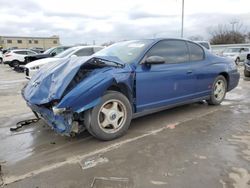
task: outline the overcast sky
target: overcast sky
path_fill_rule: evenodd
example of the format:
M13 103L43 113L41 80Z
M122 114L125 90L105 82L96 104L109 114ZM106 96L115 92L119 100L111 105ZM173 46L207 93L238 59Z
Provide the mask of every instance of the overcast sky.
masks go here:
M0 0L0 35L37 36L44 36L59 35L62 44L89 43L95 40L97 44L110 41L116 41L140 38L165 37L180 37L181 19L181 6L182 0L64 0ZM185 10L184 37L188 38L191 36L201 35L205 40L209 38L208 30L220 24L230 24L231 20L236 20L242 23L247 30L250 30L250 0L185 0Z

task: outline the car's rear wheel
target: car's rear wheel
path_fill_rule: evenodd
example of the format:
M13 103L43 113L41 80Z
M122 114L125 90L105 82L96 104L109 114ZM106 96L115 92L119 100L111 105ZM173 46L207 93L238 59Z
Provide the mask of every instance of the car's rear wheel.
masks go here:
M250 72L246 70L246 67L244 70L244 76L246 77L250 77Z
M96 106L92 109L85 112L85 125L88 131L95 137L101 140L111 140L119 137L123 135L127 130L129 128L132 117L132 108L130 103L126 96L119 92L115 91L108 91L102 98L100 104Z
M11 63L12 67L17 68L18 68L20 64L19 65L19 61L15 60Z
M221 76L218 76L215 80L213 84L212 92L209 100L207 100L208 104L213 105L219 105L224 99L226 94L227 88L227 82L224 76L220 75Z

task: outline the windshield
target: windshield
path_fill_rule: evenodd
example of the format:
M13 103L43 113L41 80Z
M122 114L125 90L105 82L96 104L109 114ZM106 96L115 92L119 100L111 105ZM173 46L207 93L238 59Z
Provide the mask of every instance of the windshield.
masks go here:
M224 51L227 53L235 53L240 52L240 48L228 48Z
M95 56L114 56L118 58L125 63L129 63L129 64L135 61L140 55L148 46L148 45L152 43L153 40L134 40L132 41L120 42L110 46L96 53Z
M69 55L75 51L75 50L79 48L70 48L62 52L55 56L57 58L63 58Z
M48 54L55 48L50 48L48 49L42 53L47 54Z

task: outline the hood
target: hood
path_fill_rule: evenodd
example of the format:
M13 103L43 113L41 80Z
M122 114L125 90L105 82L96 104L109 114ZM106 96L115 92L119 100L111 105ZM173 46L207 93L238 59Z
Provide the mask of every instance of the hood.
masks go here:
M33 61L32 62L25 65L25 68L30 68L38 66L41 66L46 64L50 62L52 62L58 60L58 58L43 58L45 59L41 59Z
M79 69L84 65L93 67L91 69L99 68L110 66L121 67L125 65L122 61L115 57L109 56L92 56L90 57L68 58L59 60L51 64L48 64L42 67L31 79L26 86L23 91L23 95L26 101L30 102L28 103L39 105L48 103L54 100L58 100L62 97L65 90L78 72Z

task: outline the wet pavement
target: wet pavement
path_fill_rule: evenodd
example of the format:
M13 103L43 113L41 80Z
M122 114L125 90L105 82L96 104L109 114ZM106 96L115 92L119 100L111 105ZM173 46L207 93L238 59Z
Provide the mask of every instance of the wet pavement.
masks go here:
M209 106L205 103L190 104L133 120L130 128L126 135L114 141L104 142L98 141L86 132L73 138L63 137L53 132L42 120L23 128L16 132L10 132L9 128L15 126L16 122L34 117L20 95L20 91L26 81L23 74L15 72L6 66L0 64L0 177L0 183L4 187L10 188L23 187L56 187L60 188L89 187L138 187L149 188L153 187L194 188L206 187L237 188L250 188L250 81L241 77L239 86L227 95L226 99L221 106Z

